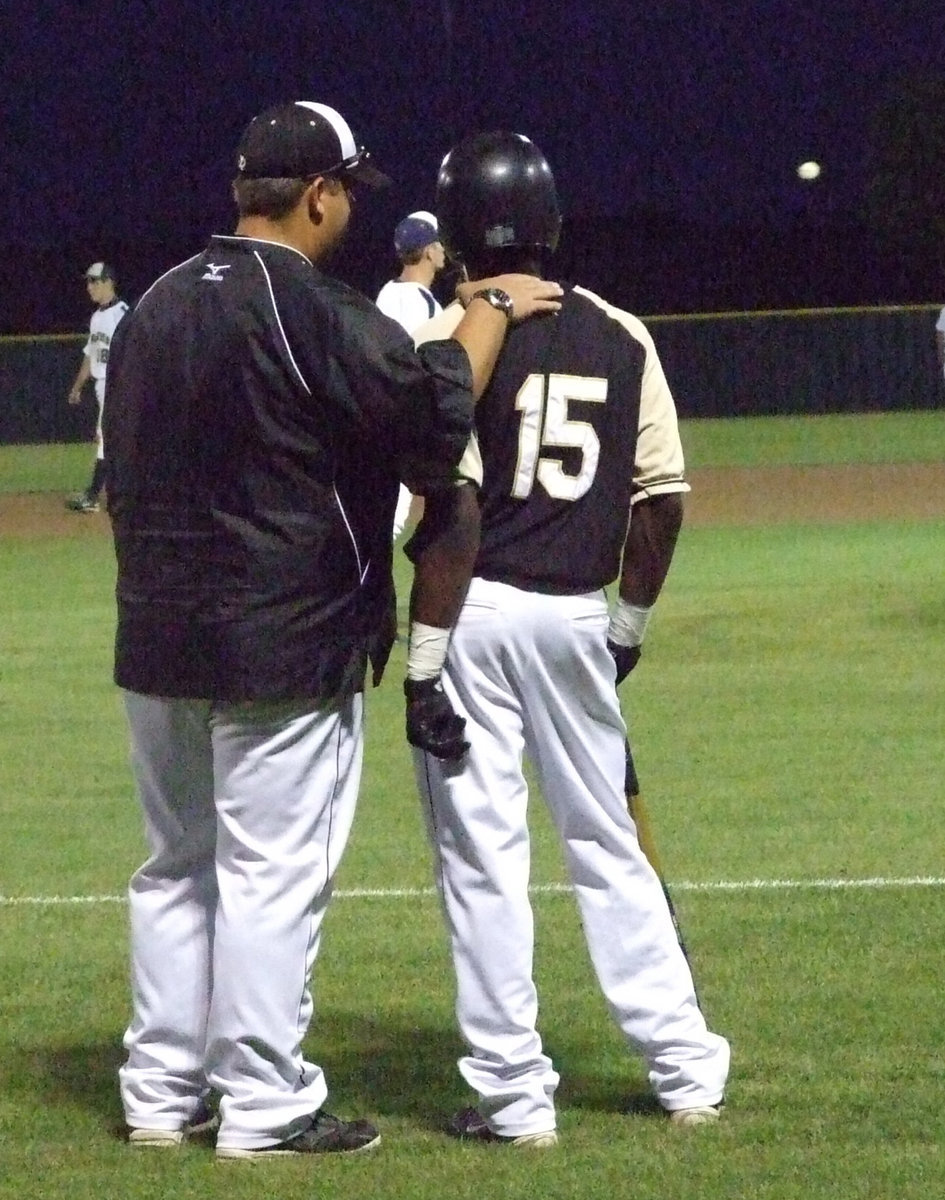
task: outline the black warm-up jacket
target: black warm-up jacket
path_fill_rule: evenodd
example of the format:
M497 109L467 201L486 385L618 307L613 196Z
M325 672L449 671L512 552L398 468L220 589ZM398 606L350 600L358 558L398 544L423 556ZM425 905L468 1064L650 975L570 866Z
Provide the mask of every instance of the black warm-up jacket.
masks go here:
M224 701L345 696L362 687L368 658L385 659L390 637L392 526L399 480L410 462L427 479L448 479L472 428L471 374L467 354L456 340L429 343L418 352L397 323L386 318L367 298L318 271L301 253L283 245L240 237L214 237L205 251L160 277L121 324L109 361L104 425L108 501L117 558L116 683L145 694Z

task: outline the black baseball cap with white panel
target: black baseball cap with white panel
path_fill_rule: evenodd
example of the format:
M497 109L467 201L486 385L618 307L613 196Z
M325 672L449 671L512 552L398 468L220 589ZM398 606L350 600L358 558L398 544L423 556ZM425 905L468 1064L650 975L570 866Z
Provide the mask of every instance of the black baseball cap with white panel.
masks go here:
M290 104L269 108L255 117L246 128L239 143L237 162L239 177L248 179L263 178L308 179L320 175L345 176L373 188L386 186L391 180L370 162L370 153L357 140L345 119L333 108L316 102L297 101Z
M98 261L91 264L87 269L85 273L85 279L89 281L116 280L116 275L113 268L107 263L102 261Z

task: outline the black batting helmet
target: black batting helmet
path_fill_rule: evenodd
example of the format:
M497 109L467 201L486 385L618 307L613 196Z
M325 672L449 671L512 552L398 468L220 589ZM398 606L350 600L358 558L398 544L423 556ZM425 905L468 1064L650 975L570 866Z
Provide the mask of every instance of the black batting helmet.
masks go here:
M459 260L475 259L505 248L513 248L555 251L562 224L554 178L545 156L531 140L520 134L498 131L469 136L450 150L441 164L437 181L435 206L442 241L448 252Z

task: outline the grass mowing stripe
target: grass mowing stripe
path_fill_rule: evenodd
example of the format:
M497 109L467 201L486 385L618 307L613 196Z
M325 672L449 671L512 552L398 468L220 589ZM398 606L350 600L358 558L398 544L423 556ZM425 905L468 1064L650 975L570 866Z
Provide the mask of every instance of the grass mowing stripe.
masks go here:
M885 463L940 462L945 451L945 426L938 411L928 411L727 418L688 418L679 422L688 467L743 467L788 465L796 466Z
M945 428L938 410L721 418L687 418L679 421L688 468L711 467L910 462L939 462L945 452ZM89 443L0 446L0 493L74 492L86 477L91 459Z
M945 886L945 876L890 877L816 879L758 879L739 881L679 881L671 885L673 890L702 893L792 890L824 890L916 888L921 887L935 888ZM117 904L125 903L126 897L122 895L58 896L0 896L0 907L29 906L71 906ZM436 895L435 888L360 889L346 889L335 892L334 899L396 899L432 897ZM531 895L569 893L573 887L567 883L550 883L530 886Z

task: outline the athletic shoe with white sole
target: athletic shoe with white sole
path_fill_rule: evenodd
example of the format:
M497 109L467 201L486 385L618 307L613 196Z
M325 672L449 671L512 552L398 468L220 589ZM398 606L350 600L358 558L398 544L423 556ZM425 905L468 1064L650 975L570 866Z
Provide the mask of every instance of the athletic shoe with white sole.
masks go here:
M320 1109L312 1116L310 1125L295 1136L273 1145L257 1148L231 1147L217 1145L216 1158L222 1160L251 1160L307 1154L334 1153L356 1154L373 1149L381 1142L379 1131L367 1120L344 1121Z
M522 1134L517 1136L503 1136L492 1131L484 1118L474 1106L458 1111L448 1122L447 1133L462 1140L492 1143L502 1143L521 1148L543 1149L555 1146L558 1142L558 1136L555 1129Z
M176 1147L194 1138L214 1131L219 1123L219 1117L203 1100L193 1117L184 1126L177 1129L160 1129L136 1127L128 1127L128 1143L139 1147L144 1146L166 1148Z
M671 1123L681 1127L690 1127L713 1124L719 1121L723 1105L721 1103L711 1106L696 1106L670 1111L668 1115Z

